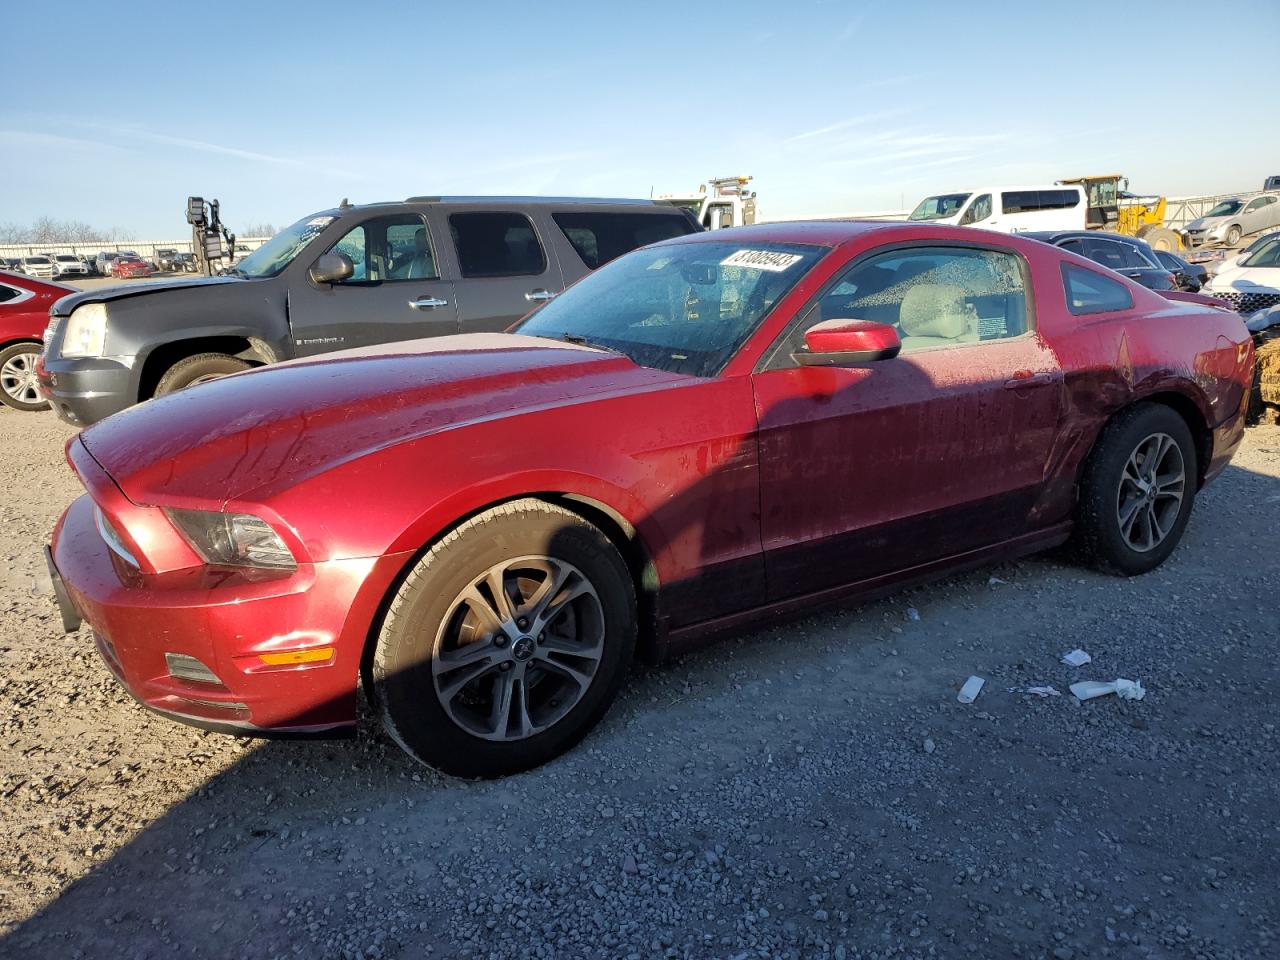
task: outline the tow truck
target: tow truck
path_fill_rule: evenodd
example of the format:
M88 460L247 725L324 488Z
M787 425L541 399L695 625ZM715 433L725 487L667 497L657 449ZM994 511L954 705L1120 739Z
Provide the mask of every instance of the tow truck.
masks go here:
M757 223L756 191L747 189L747 185L753 178L749 175L737 175L728 177L715 178L701 185L697 192L660 194L656 199L663 200L689 211L705 229L711 230Z

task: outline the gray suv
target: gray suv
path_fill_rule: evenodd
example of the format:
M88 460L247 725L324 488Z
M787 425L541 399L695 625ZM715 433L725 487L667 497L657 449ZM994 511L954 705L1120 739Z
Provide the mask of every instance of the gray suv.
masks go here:
M119 286L69 295L54 304L37 373L41 389L61 418L76 426L88 425L138 402L254 366L350 348L449 334L500 331L596 267L632 249L700 229L684 212L663 201L472 197L415 197L403 202L340 207L302 218L219 277Z

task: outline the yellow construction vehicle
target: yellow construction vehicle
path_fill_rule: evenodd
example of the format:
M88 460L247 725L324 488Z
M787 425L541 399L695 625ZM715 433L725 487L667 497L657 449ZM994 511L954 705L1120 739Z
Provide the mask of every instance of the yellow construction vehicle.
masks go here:
M1123 175L1112 174L1059 180L1061 185L1079 185L1085 190L1088 200L1087 225L1089 229L1099 229L1141 238L1156 250L1177 251L1181 246L1180 236L1165 225L1167 202L1165 196L1139 196L1128 191L1128 180Z

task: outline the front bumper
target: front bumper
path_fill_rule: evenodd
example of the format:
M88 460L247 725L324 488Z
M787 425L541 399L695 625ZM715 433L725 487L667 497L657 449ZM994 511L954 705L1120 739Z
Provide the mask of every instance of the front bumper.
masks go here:
M92 628L97 649L110 672L145 707L195 726L251 735L292 736L343 736L353 731L355 720L355 696L361 657L383 593L388 589L405 558L400 556L306 564L289 573L199 567L155 575L142 574L109 549L96 528L93 501L86 494L70 505L54 532L50 563L56 591L61 584L74 613ZM207 681L172 675L172 656L197 660L211 673ZM331 650L326 659L293 663L267 663L262 656Z
M85 427L131 406L135 401L137 390L132 367L124 359L100 358L51 359L43 355L35 366L39 389L59 418L76 427Z

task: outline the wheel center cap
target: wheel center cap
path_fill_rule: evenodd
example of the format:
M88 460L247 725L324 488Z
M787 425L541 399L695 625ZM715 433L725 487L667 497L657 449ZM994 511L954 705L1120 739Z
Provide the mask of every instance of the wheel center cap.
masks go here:
M532 657L535 649L535 641L530 637L525 636L516 640L512 647L512 656L518 661L526 661Z

